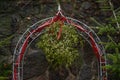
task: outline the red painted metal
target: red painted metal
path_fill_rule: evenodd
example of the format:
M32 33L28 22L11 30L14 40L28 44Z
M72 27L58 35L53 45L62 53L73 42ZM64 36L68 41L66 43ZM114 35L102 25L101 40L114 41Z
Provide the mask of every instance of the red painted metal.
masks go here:
M31 31L30 34L29 32L22 46L22 48L20 54L17 59L15 63L16 63L14 67L14 72L13 70L14 74L13 77L15 78L12 80L19 80L18 77L18 73L17 75L18 71L18 67L21 62L24 55L25 51L27 47L32 34L34 34L38 32L41 32L44 28L49 26L55 22L60 21L61 21L60 28L57 38L59 40L62 32L62 23L63 25L64 21L68 21L71 25L77 28L79 28L77 29L83 32L89 36L92 46L93 50L95 54L99 61L101 57L101 56L99 52L99 48L97 46L91 33L88 33L88 31L79 25L78 25L75 23L69 20L67 20L67 18L61 15L61 12L58 12L56 15L56 16L44 23L36 29ZM103 58L100 60L103 62L105 62L105 59ZM106 71L106 69L103 69L103 71ZM108 79L104 79L102 80L106 80Z
M92 34L90 32L90 37L89 35L91 42L94 53L96 56L99 61L101 56L99 53L99 48L97 47L93 37L92 38Z
M92 47L96 56L98 60L100 59L100 55L98 50L99 50L96 45L94 39L91 34L92 33L87 33L89 32L80 26L71 21L68 21L72 24L71 25L76 27L81 31L85 33L89 36L91 41Z
M21 62L26 49L30 38L31 34L33 34L37 32L41 32L43 28L44 29L47 25L48 26L51 24L49 22L45 22L44 24L40 26L36 29L32 31L32 32L27 35L26 39L23 44L22 47L21 52L17 59L15 63L16 63L14 67L14 73L13 77L14 75L14 80L18 80L18 75L17 77L18 73L18 70L17 72L18 67Z

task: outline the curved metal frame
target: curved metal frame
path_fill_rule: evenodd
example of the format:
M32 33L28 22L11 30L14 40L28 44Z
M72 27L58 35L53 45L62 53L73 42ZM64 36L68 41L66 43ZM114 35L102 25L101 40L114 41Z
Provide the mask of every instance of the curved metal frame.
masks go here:
M57 14L56 15L56 16L44 19L39 21L28 28L21 37L18 42L14 51L13 62L13 80L23 80L23 67L24 57L26 50L28 47L32 42L33 41L40 35L43 30L55 22L60 21L69 25L71 25L77 28L79 34L90 44L93 49L96 56L99 62L99 79L102 80L107 80L107 72L105 67L104 67L106 64L106 59L104 47L99 43L101 42L99 38L94 31L85 24L80 21L77 20L69 17L65 17L61 12L61 10L59 10Z

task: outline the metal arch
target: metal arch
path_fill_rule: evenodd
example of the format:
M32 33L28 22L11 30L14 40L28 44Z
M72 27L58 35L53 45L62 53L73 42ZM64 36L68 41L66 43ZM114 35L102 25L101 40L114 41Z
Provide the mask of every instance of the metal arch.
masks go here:
M39 21L34 24L27 29L20 38L15 48L13 58L13 80L17 80L22 80L21 77L20 78L19 76L21 76L20 74L20 70L23 68L20 66L23 66L19 64L21 64L20 60L18 64L17 59L18 61L20 54L21 56L20 52L21 53L22 46L26 39L27 36L29 36L27 35L31 33L30 31L32 31L34 27L35 30L36 26L36 25L41 24L44 22L49 20L53 18L54 17L49 17L51 18L47 18ZM17 75L14 71L15 69L16 64L17 66L18 70L17 73L18 71ZM19 77L17 78L19 79L15 79L15 76L17 76ZM31 37L33 37L32 34L31 35ZM34 39L33 38L33 40L34 40Z
M105 54L105 50L102 44L100 44L101 40L100 39L94 31L88 26L84 23L78 20L73 18L67 17L69 19L73 21L78 22L78 25L84 25L82 27L86 28L86 29L90 31L88 33L92 32L96 38L95 40L97 43L98 45L99 43L100 48L101 46L102 52L103 54L101 55ZM86 38L86 40L87 40L87 39Z
M101 42L99 38L93 30L88 27L88 26L81 22L75 19L69 17L59 16L59 14L61 14L60 10L57 14L57 16L44 19L44 20L39 21L33 25L28 29L27 29L18 42L15 49L13 59L14 63L13 64L13 80L23 80L23 74L22 76L23 68L23 63L21 63L25 61L22 61L24 57L25 53L25 52L27 48L32 42L35 39L40 35L43 28L50 25L54 22L59 21L57 20L66 21L67 23L67 24L77 27L78 33L83 36L83 37L92 47L94 51L97 58L98 58L99 64L99 79L102 80L107 80L107 73L105 68L102 67L106 65L106 57L103 55L105 55L105 51L103 47L99 42ZM40 25L42 26L39 26Z
M103 68L106 64L106 56L104 48L102 44L100 44L101 41L94 31L92 29L82 22L72 18L68 17L67 16L68 20L72 20L73 23L74 21L78 23L76 25L75 23L71 25L78 27L76 26L80 27L84 27L82 28L77 28L80 30L77 30L80 35L90 44L93 49L94 49L94 47L92 42L90 41L93 40L94 44L95 43L94 45L96 45L96 49L98 49L99 56L95 56L98 58L99 64L99 79L102 80L107 80L107 72L105 68Z

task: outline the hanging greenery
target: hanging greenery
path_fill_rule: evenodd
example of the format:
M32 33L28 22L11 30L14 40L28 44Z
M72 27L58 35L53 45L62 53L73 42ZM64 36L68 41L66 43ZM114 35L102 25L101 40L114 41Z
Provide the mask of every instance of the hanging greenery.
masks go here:
M64 66L67 67L71 65L75 59L76 58L78 57L79 53L77 47L77 46L79 42L79 36L76 30L75 31L75 27L68 25L62 25L62 28L60 25L60 22L56 22L54 23L50 26L45 29L46 33L45 33L42 35L41 35L39 40L36 45L37 45L37 47L43 50L46 55L46 57L51 66L55 68ZM62 33L58 35L59 31L60 31L60 27L61 27L62 31ZM60 38L58 41L57 37L60 36Z

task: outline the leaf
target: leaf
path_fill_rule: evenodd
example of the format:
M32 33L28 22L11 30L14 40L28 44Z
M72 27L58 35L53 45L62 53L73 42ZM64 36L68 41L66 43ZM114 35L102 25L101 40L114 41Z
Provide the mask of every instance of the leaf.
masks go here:
M111 65L106 65L106 69L110 70L112 67Z
M117 61L117 59L115 55L113 54L109 54L106 56L114 62L112 63L116 63Z

